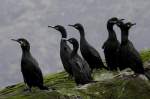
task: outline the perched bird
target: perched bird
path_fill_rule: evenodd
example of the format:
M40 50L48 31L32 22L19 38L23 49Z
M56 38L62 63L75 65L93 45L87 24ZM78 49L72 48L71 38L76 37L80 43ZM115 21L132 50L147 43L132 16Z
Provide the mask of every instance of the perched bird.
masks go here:
M80 50L83 57L87 62L92 70L94 69L103 68L107 69L107 67L105 67L99 54L97 50L88 43L85 37L85 34L83 26L79 23L78 23L74 25L68 25L72 27L73 27L79 31L80 35Z
M29 42L25 39L24 38L20 38L16 40L14 39L11 40L18 42L20 45L22 49L22 53L21 66L21 71L23 75L24 81L24 83L28 85L29 89L30 92L32 87L37 87L42 90L48 90L48 87L44 86L43 83L43 76L40 68L38 63L32 56L30 52L30 46Z
M73 73L73 75L75 79L76 84L78 85L82 84L80 85L86 84L92 82L93 78L92 80L91 74L91 70L87 62L80 57L77 52L79 47L78 41L74 38L71 38L67 40L73 45L73 50L71 54L70 59L68 60L70 63L72 67Z
M130 22L126 23L121 22L123 21L118 21L117 24L118 28L119 26L121 30L121 43L119 51L119 66L120 70L122 70L126 68L131 68L134 72L136 74L144 74L144 69L142 60L139 53L135 48L131 41L128 38L129 33L129 29L133 26L137 24L134 23L134 24Z
M102 47L102 48L104 51L105 58L107 66L108 66L109 70L117 70L118 60L117 58L118 54L118 50L120 46L120 43L117 39L116 33L115 32L113 28L113 26L119 21L117 20L121 20L120 21L124 19L117 19L119 18L114 17L112 18L110 18L107 23L107 27L108 33L108 35L109 33L108 38L104 43Z
M60 25L55 26L54 27L52 26L47 26L50 27L60 32L62 37L61 36L60 47L60 57L63 65L66 72L71 76L74 74L72 74L72 70L71 66L68 61L70 57L70 55L72 51L70 47L68 45L66 40L67 36L67 33L64 27Z

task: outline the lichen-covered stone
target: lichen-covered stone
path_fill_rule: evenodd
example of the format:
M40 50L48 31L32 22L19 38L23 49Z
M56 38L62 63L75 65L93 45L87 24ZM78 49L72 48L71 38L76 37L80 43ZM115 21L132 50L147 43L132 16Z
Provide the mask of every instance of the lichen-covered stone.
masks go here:
M150 99L150 82L147 80L143 79L139 77L134 77L131 75L123 75L125 74L129 72L130 72L130 70L126 70L121 72L111 72L104 70L95 70L93 76L94 78L97 82L89 84L83 86L79 86L77 87L74 81L70 78L68 78L68 75L64 72L63 72L52 74L45 76L44 81L44 82L46 86L55 88L57 90L42 91L37 88L33 88L32 92L25 91L23 90L27 87L22 83L20 83L15 85L9 86L4 89L0 91L0 99ZM150 54L150 53L146 51L145 53L143 50L142 54L142 58L143 58L145 62L149 62L147 61L150 60L150 55L146 55L149 54Z

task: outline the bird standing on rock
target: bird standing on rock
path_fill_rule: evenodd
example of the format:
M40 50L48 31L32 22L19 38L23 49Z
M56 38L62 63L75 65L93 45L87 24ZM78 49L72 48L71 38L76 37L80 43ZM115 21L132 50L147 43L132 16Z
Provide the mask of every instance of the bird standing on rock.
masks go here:
M107 69L107 67L105 67L99 54L97 50L88 43L85 37L85 34L83 26L79 23L77 23L73 25L67 25L73 27L79 31L80 35L80 50L83 57L87 62L89 65L91 69L91 70L96 69L103 68Z
M91 76L91 70L87 62L80 57L77 52L79 47L78 41L74 38L71 38L66 41L70 42L73 46L73 50L71 54L70 59L67 61L69 61L71 66L72 66L73 75L75 79L76 84L78 85L82 84L80 85L86 84L92 82L93 82L93 80Z
M68 61L70 57L70 55L72 51L70 47L68 45L66 40L67 38L67 33L64 27L60 25L55 25L57 26L52 27L54 26L47 26L50 27L60 32L62 37L61 36L60 47L60 57L63 65L66 72L71 76L73 75L72 72L72 68Z
M102 47L102 48L104 51L105 58L107 66L108 66L109 70L117 70L118 64L118 58L117 60L118 54L118 50L120 46L120 43L117 39L117 38L116 34L113 28L114 25L119 21L123 20L124 19L119 19L115 17L113 17L109 19L107 23L107 27L108 33L108 35L109 33L108 38L104 43Z
M43 75L38 63L32 56L30 52L30 46L29 42L25 39L23 38L21 38L16 40L14 39L11 40L15 41L19 43L22 49L22 53L21 66L21 71L23 75L24 81L24 83L28 85L29 89L30 92L32 87L37 87L42 90L48 90L48 87L44 86L43 83Z
M133 26L137 24L129 22L128 23L124 23L121 21L119 22L118 20L117 24L118 28L119 26L121 30L121 43L119 51L119 69L122 70L127 68L131 68L134 72L136 74L144 74L144 69L142 60L139 53L135 48L131 41L128 39L129 33L129 29Z

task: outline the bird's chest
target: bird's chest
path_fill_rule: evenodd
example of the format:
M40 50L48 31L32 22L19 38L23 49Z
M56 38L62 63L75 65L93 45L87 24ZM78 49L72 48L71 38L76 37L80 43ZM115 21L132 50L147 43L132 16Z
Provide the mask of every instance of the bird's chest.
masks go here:
M27 57L23 58L22 57L21 64L21 70L29 70L31 67L32 63L30 58L25 58Z
M89 47L86 43L82 42L80 44L80 50L82 54L86 54L89 53Z
M62 45L60 48L60 57L63 58L61 57L68 58L71 53L71 52L67 45Z
M129 45L124 45L120 47L120 54L121 56L124 60L128 60L132 55L132 51Z
M110 51L114 51L119 48L119 43L116 41L111 40L107 42L106 43L105 48L106 52L107 50Z

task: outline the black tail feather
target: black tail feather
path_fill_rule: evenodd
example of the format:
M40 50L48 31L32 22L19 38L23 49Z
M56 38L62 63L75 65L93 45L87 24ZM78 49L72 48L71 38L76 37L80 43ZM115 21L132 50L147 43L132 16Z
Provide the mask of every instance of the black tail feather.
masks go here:
M150 81L150 68L146 68L144 69L145 71L145 75Z
M39 89L42 90L49 90L49 88L45 86L41 85L43 86L39 86Z

